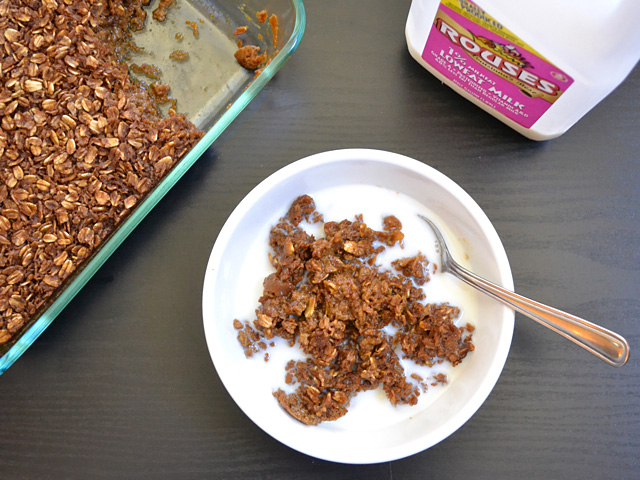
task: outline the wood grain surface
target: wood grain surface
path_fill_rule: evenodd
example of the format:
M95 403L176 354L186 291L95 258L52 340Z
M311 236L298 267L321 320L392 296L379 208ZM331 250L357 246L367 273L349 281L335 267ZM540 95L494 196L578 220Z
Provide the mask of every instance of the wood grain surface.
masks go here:
M640 479L640 363L638 354L640 315L640 69L636 68L624 83L561 138L539 144L525 139L442 85L408 55L403 30L411 1L306 0L307 28L300 47L271 82L140 225L32 347L0 379L0 477L8 479L52 478L247 479L499 479ZM631 360L617 370L518 314L510 355L497 385L481 409L455 434L427 451L395 462L362 466L334 464L302 455L267 436L239 410L220 382L209 357L202 326L201 297L206 262L217 235L231 211L254 186L281 167L315 152L350 147L376 148L404 154L431 165L457 182L480 204L497 229L509 257L517 291L610 328L626 337L631 345Z

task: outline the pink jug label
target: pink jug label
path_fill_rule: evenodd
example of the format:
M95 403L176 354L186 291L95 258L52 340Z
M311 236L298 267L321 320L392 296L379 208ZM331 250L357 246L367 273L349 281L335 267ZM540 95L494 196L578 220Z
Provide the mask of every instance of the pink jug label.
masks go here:
M530 128L554 103L573 82L571 77L548 61L486 13L470 0L442 0L421 57L433 68L456 85L491 108L526 128Z

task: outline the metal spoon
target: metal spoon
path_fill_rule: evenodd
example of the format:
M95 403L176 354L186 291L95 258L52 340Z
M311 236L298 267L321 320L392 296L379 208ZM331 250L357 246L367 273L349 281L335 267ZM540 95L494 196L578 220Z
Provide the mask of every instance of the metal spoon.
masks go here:
M440 231L433 222L423 216L419 215L431 227L435 234L441 259L441 268L443 272L448 272L473 287L556 332L584 348L610 365L619 367L625 364L629 357L629 345L623 337L611 331L580 318L551 307L542 304L505 289L473 273L459 265L453 258Z

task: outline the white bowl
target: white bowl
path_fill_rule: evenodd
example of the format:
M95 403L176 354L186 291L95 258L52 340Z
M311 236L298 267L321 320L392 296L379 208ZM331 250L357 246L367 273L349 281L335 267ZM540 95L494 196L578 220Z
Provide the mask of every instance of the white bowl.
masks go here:
M461 427L480 407L496 383L508 355L514 326L514 313L493 300L476 292L447 274L436 273L430 282L438 285L432 293L427 292L427 301L449 300L463 309L463 322L474 324L473 341L476 348L456 367L439 366L450 378L446 385L430 387L415 406L392 407L380 391L363 392L352 399L347 415L336 421L308 427L290 417L279 405L272 392L284 386L284 364L291 358L302 358L300 351L281 342L269 351L269 362L261 354L247 360L236 337L233 319L253 320L265 276L272 271L267 255L269 230L287 211L293 200L301 194L310 194L326 220L342 220L363 212L366 224L376 229L382 215L394 214L402 221L407 243L413 242L432 261L438 264L432 232L416 216L421 213L434 219L443 229L455 257L473 271L509 289L514 287L507 256L496 232L485 214L469 195L450 179L429 166L404 156L376 150L353 149L325 152L294 162L270 176L249 193L232 213L219 235L210 256L203 288L203 312L205 335L214 365L229 394L250 419L272 437L296 450L317 458L341 463L362 464L391 461L420 452L440 442Z

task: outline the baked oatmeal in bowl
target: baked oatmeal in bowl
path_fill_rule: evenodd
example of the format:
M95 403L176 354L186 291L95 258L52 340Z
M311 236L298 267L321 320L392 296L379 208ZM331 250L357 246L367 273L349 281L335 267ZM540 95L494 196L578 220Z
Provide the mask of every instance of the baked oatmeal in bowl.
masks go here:
M428 216L443 227L454 251L472 270L510 289L514 288L507 257L495 229L477 204L459 186L438 171L412 158L376 150L357 149L325 152L291 163L262 182L238 205L219 234L209 260L203 290L203 313L206 338L216 371L236 403L262 429L286 445L317 458L344 463L375 463L401 458L425 450L449 436L475 413L494 387L508 355L513 329L514 313L439 270L434 235L418 215Z

